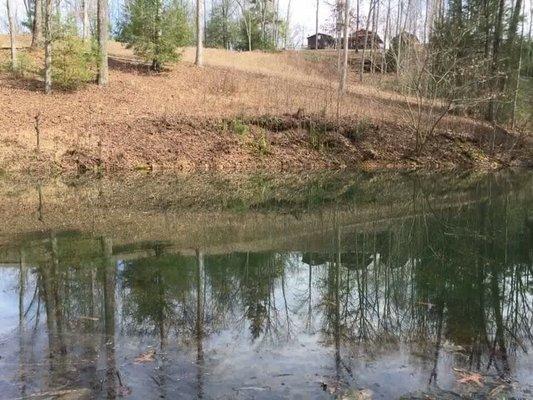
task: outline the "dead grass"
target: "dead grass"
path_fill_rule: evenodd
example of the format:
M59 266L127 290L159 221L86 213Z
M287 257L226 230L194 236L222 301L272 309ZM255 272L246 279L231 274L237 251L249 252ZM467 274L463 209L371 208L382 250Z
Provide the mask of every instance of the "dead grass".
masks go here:
M4 148L0 155L0 169L15 170L39 168L45 159L54 161L46 164L49 172L64 165L65 161L97 167L106 156L113 167L133 168L154 165L185 170L258 168L275 164L278 169L305 168L315 162L318 168L340 166L361 160L361 148L355 149L343 160L331 160L331 155L309 150L305 142L305 132L292 131L292 139L271 137L274 146L268 148L270 162L254 161L258 154L250 154L230 136L218 136L217 121L243 116L282 115L316 115L330 121L357 123L362 122L377 126L381 136L374 140L388 140L393 147L398 140L407 140L405 134L395 136L406 124L407 99L391 91L382 90L382 76L375 77L363 85L356 81L356 72L350 74L349 91L342 99L338 98L335 65L331 63L331 56L323 55L330 61L316 60L304 52L265 53L232 52L206 48L204 69L193 66L193 49L184 49L182 62L172 65L160 75L154 75L119 43L111 42L110 47L110 85L104 89L93 85L74 93L56 92L46 97L39 88L42 84L37 76L25 80L15 79L0 73L0 102L2 106L0 140ZM457 132L482 133L489 131L487 126L467 118L449 117L444 122L444 128ZM35 151L35 116L41 112L41 153ZM256 139L265 142L262 132L256 131ZM29 45L29 37L21 37L19 43ZM8 51L0 52L0 60L7 58ZM6 43L6 37L0 36L0 47ZM408 142L396 146L403 149Z

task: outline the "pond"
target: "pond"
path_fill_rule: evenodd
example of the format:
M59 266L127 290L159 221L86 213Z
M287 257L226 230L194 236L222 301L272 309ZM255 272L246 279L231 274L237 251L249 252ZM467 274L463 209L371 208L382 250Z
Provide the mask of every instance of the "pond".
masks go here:
M122 177L114 180L27 182L3 180L0 185L4 205L0 212L4 223L0 230L0 399L38 398L61 399L165 398L242 399L318 399L533 398L533 173L516 171L491 175L404 175L340 174L279 177Z

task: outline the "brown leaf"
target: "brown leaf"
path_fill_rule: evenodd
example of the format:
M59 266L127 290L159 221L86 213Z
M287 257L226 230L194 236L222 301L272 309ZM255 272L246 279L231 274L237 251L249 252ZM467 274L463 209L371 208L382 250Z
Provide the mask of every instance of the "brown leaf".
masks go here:
M143 353L142 353L134 359L135 363L147 363L154 362L156 353L155 349L151 349L147 351Z
M458 379L458 382L463 384L474 383L481 387L483 387L483 385L484 377L481 375L477 373L470 373L472 374L460 372L461 377L462 378Z

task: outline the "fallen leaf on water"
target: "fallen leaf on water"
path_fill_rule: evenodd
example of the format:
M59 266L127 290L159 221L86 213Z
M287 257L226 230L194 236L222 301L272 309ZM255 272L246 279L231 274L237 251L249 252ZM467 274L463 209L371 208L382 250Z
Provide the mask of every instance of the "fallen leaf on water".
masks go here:
M501 384L490 391L489 396L489 398L495 398L503 391L507 389L507 385L505 384Z
M98 317L82 316L78 318L82 320L98 321L99 319Z
M134 359L135 363L147 363L154 362L156 353L155 349L151 349L146 352L141 354Z
M477 373L472 373L472 374L460 372L461 378L457 380L459 381L457 382L465 384L470 383L474 383L481 387L483 387L483 383L484 379L483 376Z
M362 389L360 390L353 390L348 392L343 395L342 400L372 400L373 398L373 391L369 389Z
M117 392L118 396L123 397L124 397L128 396L132 394L132 390L130 387L121 385L118 388Z

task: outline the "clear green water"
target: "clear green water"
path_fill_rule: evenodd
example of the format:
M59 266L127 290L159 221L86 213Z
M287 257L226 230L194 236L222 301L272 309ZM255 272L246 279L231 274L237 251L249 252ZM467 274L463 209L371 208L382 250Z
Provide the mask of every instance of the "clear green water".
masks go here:
M0 399L25 398L45 393L41 398L165 398L244 399L375 398L460 398L533 398L533 174L523 172L489 177L390 177L370 176L317 178L281 188L271 181L262 179L237 190L228 183L209 183L209 190L191 190L181 181L32 186L1 186L8 206L1 211L6 222L0 230ZM228 188L229 194L204 196L215 188ZM479 384L463 379L479 374Z

